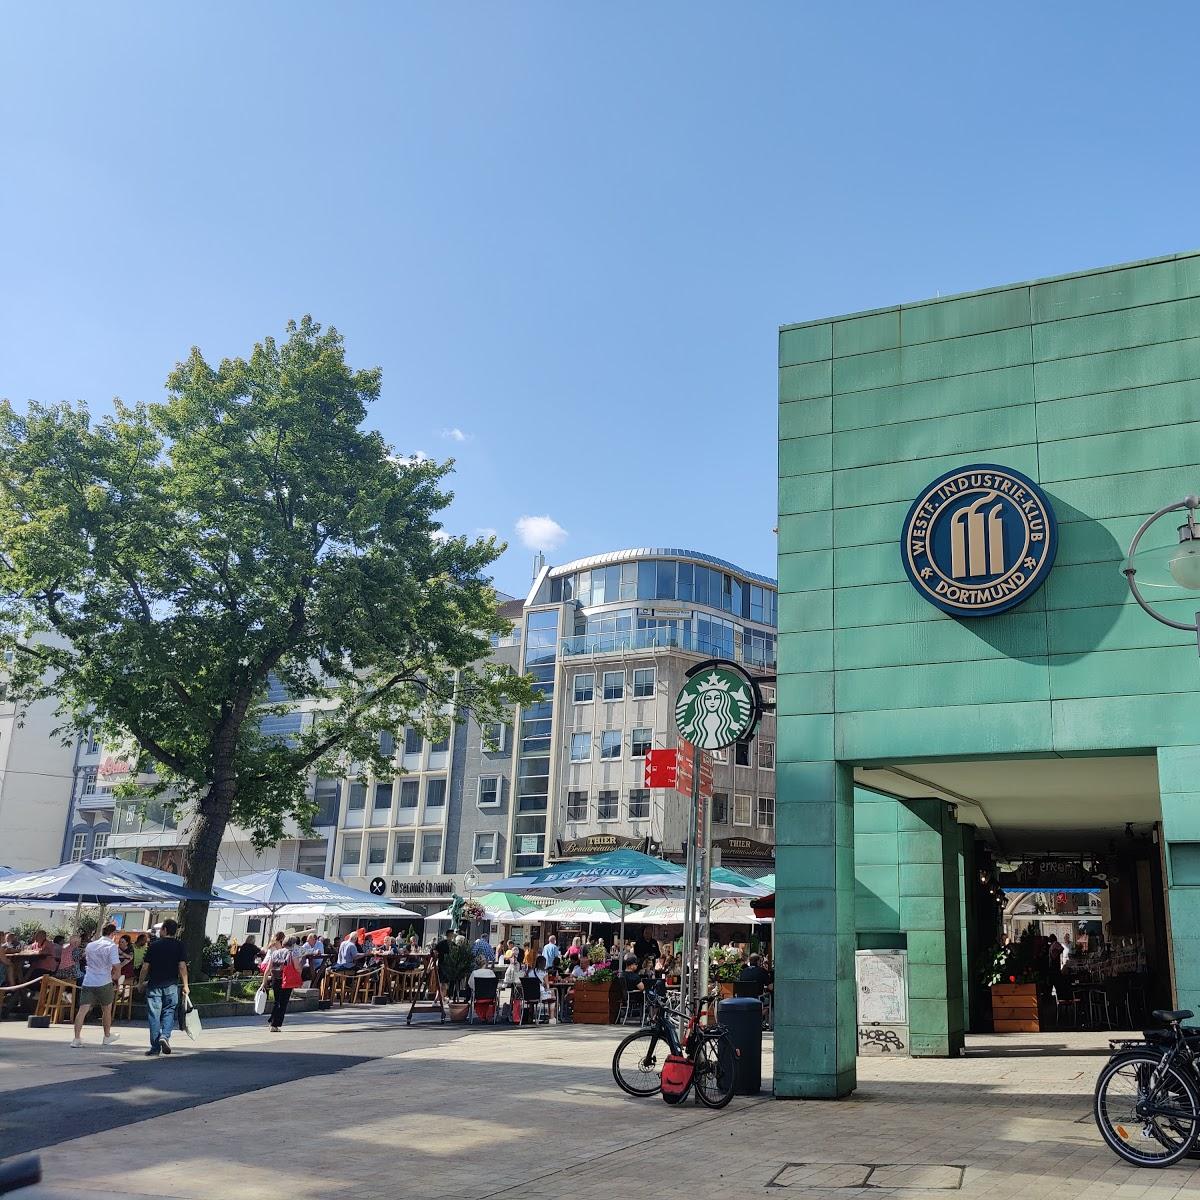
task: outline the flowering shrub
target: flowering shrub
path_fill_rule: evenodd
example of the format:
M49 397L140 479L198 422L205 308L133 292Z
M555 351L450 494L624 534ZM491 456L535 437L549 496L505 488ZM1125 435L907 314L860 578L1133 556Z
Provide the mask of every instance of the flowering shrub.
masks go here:
M484 907L477 899L467 899L462 902L460 920L471 922L481 922L486 919L486 913Z

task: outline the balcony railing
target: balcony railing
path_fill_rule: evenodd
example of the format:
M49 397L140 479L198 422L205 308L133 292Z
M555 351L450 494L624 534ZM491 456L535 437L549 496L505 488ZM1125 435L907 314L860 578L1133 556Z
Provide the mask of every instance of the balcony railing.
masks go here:
M700 637L690 630L668 627L581 635L560 639L562 657L566 658L587 655L600 655L659 649L674 649L711 657L731 657L728 643ZM733 656L735 661L761 668L772 668L775 664L774 653L762 650L747 651L740 645L736 645Z

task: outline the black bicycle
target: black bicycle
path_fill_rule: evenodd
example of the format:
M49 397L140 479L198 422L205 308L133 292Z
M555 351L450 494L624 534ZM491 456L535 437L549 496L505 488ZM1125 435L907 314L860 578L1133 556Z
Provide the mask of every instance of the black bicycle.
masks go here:
M1136 1166L1167 1167L1193 1152L1200 1130L1200 1074L1197 1069L1200 1055L1200 1029L1184 1029L1181 1023L1195 1015L1189 1010L1157 1010L1152 1015L1166 1024L1167 1029L1146 1031L1142 1040L1115 1040L1109 1044L1115 1051L1098 1078L1094 1100L1094 1116L1103 1139L1119 1157Z
M619 1086L629 1094L638 1097L651 1097L661 1092L661 1070L667 1054L685 1056L693 1066L692 1084L699 1100L710 1108L721 1108L728 1104L734 1093L736 1053L728 1031L721 1025L701 1025L700 1016L719 996L711 995L694 1002L688 1014L684 1042L681 1048L673 1017L685 1016L683 1010L670 1008L661 992L650 991L645 999L652 1011L651 1023L626 1037L617 1047L612 1060L613 1075Z

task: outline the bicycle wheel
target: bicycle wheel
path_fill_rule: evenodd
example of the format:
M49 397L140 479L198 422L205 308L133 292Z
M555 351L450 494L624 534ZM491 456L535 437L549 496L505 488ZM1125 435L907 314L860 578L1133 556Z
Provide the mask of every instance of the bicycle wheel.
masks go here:
M1161 1057L1150 1052L1126 1055L1109 1062L1098 1078L1094 1101L1094 1116L1102 1137L1117 1155L1134 1166L1165 1167L1178 1162L1191 1151L1200 1132L1200 1097L1193 1082L1173 1066L1165 1066Z
M703 1036L697 1045L694 1063L694 1084L698 1098L707 1106L714 1109L721 1108L728 1104L733 1095L735 1083L735 1052L728 1036L721 1034Z
M612 1071L617 1084L629 1094L638 1097L648 1097L657 1094L661 1088L660 1070L669 1048L655 1029L642 1029L628 1036L618 1045L612 1060Z

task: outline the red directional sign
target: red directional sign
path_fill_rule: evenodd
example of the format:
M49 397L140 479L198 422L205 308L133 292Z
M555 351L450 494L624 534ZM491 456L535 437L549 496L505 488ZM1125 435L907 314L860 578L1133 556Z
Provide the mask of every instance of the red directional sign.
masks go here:
M713 762L711 754L707 752L698 752L692 744L685 741L681 743L678 755L678 763L676 788L686 796L690 798L693 786L694 759L698 757L700 761L700 792L702 797L707 798L711 797L713 788Z
M647 752L645 759L644 776L644 785L649 788L664 788L669 789L677 787L677 755L675 749L655 749Z

